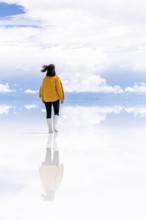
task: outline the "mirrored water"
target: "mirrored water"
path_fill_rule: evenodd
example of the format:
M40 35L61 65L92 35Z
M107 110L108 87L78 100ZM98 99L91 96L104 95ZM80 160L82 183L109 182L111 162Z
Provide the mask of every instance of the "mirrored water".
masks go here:
M100 105L62 105L61 108L59 124L60 131L58 134L48 135L44 106L41 104L35 105L23 103L19 104L2 104L0 107L0 121L1 125L0 148L1 152L0 157L0 202L1 210L0 215L1 219L9 220L26 219L50 219L54 220L63 219L79 219L124 220L146 220L145 206L146 190L145 184L146 182L146 149L145 145L146 141L146 106L144 102L138 103L123 103L115 102L111 104L105 102Z

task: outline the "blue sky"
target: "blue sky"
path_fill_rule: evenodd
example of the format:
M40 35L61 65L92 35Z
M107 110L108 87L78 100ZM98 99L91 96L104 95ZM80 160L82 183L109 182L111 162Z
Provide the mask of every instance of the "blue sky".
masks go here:
M12 16L20 14L24 14L25 13L23 7L19 5L13 4L8 4L4 2L0 2L0 19L1 17Z
M0 5L0 30L1 34L0 39L0 58L1 56L0 71L1 76L0 83L0 91L3 95L5 92L22 91L29 89L38 91L43 75L40 71L42 65L52 63L56 64L56 71L61 78L66 92L87 92L110 93L146 93L146 64L145 60L146 54L146 32L145 23L146 17L144 9L146 5L144 0L137 1L125 0L111 0L105 3L101 0L71 1L64 0L59 3L57 0L37 0L34 2L26 0L17 0L4 0Z

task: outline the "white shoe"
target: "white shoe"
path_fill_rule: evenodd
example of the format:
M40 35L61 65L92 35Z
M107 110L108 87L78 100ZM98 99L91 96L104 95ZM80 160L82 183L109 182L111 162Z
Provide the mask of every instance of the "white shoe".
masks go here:
M53 133L52 124L52 119L50 118L48 118L47 121L49 131L47 132L52 133Z
M58 115L54 115L53 128L55 132L58 132L59 131L57 126L58 122L59 115L58 117Z

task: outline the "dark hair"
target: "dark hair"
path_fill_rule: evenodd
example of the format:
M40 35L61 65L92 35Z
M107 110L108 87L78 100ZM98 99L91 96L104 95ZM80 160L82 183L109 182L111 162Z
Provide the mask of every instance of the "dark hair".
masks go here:
M42 66L42 68L41 72L47 72L46 75L47 76L55 76L56 74L55 69L55 65L51 64L47 66L47 65Z

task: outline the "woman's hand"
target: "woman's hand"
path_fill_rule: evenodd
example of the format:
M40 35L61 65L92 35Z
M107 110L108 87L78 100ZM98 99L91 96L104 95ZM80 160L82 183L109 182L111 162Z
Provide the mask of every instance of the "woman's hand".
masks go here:
M65 103L64 102L64 100L61 100L61 104Z

